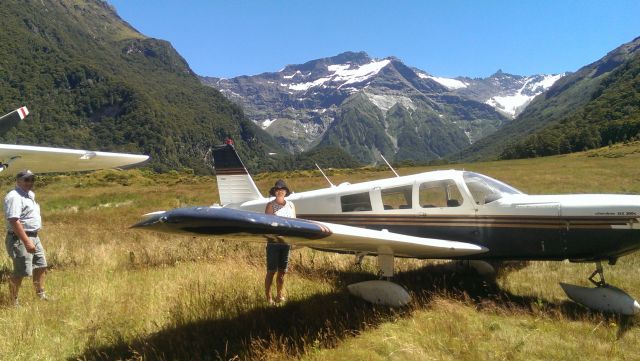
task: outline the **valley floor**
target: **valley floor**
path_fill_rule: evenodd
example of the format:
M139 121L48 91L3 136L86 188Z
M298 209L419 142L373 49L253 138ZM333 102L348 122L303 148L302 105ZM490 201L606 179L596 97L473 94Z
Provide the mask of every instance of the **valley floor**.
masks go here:
M210 238L195 238L143 232L127 228L146 212L218 201L214 178L175 172L159 175L137 170L123 172L103 171L77 177L64 176L40 177L35 190L42 206L45 227L42 234L51 267L46 287L55 300L47 302L38 301L26 281L21 293L21 308L14 308L8 300L7 277L12 266L3 251L0 260L0 360L128 359L149 360L281 359L444 360L637 360L640 348L640 330L637 317L619 318L593 313L567 300L557 282L562 281L585 285L593 265L561 262L534 262L514 265L492 281L452 270L442 261L398 260L396 281L415 294L415 301L409 308L398 310L372 306L350 296L345 290L346 284L375 277L375 258L368 257L360 270L352 266L353 257L302 249L292 251L292 269L287 281L288 300L283 306L271 307L263 301L264 247L259 238L247 243ZM484 173L513 185L528 193L640 193L640 143L633 143L566 156L502 162L455 165L446 168L463 168ZM605 266L607 280L640 298L640 253L620 259L616 266ZM302 171L291 174L261 174L256 177L259 188L266 191L276 178L284 177L291 188L298 191L326 186L318 172ZM333 183L358 181L391 176L389 170L328 170ZM401 168L400 174L416 173L427 168ZM3 179L3 190L12 189L12 180Z

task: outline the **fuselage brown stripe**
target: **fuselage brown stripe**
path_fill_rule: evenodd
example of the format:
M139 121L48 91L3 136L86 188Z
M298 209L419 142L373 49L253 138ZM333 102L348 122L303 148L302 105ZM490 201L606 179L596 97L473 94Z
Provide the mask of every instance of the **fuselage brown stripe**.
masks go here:
M370 215L332 215L310 214L302 214L298 217L315 220L350 225L408 226L414 226L433 227L437 226L448 227L488 227L511 228L556 228L561 229L565 228L580 229L606 229L615 226L626 226L633 220L629 218L613 217L565 217L561 218L553 217L533 217L525 219L510 216L502 217L466 217L456 216L452 217L440 216L392 216Z
M216 175L239 175L248 174L246 170L243 168L227 168L223 169L216 169L215 171Z

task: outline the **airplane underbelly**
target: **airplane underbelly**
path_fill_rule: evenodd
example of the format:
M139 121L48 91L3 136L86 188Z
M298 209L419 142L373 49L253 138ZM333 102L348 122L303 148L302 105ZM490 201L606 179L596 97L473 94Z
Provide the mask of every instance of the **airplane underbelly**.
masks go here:
M490 224L485 224L481 227L482 237L481 244L491 250L483 255L488 258L512 258L550 260L560 260L564 259L583 260L613 258L630 253L640 248L640 229L634 229L628 226L629 219L621 219L586 217L568 217L564 218L540 218L522 219L518 222L510 222L506 220L497 220Z
M485 254L486 258L505 259L564 259L566 250L566 239L560 228L548 225L544 226L540 225L536 226L531 225L523 226L511 225L513 226L495 225L481 227L482 240L481 244L485 245L490 250Z
M568 258L578 260L600 258L598 259L615 258L633 252L640 249L640 229L626 228L628 229L616 229L615 226L605 226L597 228L571 228L566 231L567 247Z

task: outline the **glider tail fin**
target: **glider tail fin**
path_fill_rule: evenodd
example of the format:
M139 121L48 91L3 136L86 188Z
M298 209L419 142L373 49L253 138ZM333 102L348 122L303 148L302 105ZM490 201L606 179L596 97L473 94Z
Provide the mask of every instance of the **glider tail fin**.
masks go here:
M29 114L29 112L26 106L17 109L7 114L0 117L0 135L7 133L10 129L14 127Z
M258 189L232 144L229 140L225 145L216 147L213 152L215 170L220 200L221 204L224 205L231 203L242 203L251 200L261 199L264 198Z

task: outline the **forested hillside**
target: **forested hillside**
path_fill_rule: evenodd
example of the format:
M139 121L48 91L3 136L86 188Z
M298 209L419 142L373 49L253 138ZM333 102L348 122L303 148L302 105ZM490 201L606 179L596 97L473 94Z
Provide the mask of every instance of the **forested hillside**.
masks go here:
M602 58L557 81L548 91L538 96L514 121L488 137L468 148L455 158L469 160L531 157L580 151L627 140L637 137L640 131L640 37L615 49Z
M200 173L210 172L210 147L219 143L226 137L233 137L248 166L269 167L270 161L265 159L268 152L280 152L281 148L269 135L245 118L241 109L224 98L217 90L202 85L184 60L168 42L145 37L123 21L107 3L99 0L3 0L0 5L0 112L7 112L23 105L28 106L32 114L23 123L0 137L0 141L7 143L54 146L150 154L152 167L160 171L188 167Z
M557 123L519 142L510 144L503 150L501 157L505 159L552 155L587 150L610 144L637 139L640 135L640 57L636 57L617 69L602 82L587 104L578 111L563 118Z

